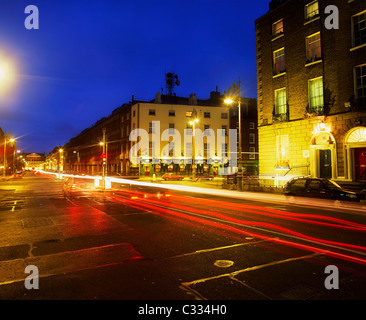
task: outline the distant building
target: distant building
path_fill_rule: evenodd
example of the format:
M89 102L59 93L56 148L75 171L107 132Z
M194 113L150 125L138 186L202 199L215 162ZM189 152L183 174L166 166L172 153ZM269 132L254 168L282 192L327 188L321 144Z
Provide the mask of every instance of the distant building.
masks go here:
M160 175L166 172L177 172L188 175L192 173L192 166L184 163L187 157L183 139L181 144L182 148L179 153L179 163L167 164L165 160L174 159L172 152L163 148L170 143L168 141L160 143L159 158L159 163L152 163L152 152L153 146L151 137L155 120L160 122L160 134L165 130L177 129L183 137L184 129L193 129L189 122L193 119L199 119L196 128L201 130L212 129L217 135L217 128L226 131L225 142L220 148L225 150L225 155L228 156L228 135L229 129L236 129L236 123L230 120L232 115L237 120L236 107L230 108L223 105L223 98L218 91L210 93L210 99L204 100L198 99L194 93L189 98L157 94L154 100L148 101L137 101L133 99L129 102L116 109L107 117L100 119L92 126L84 130L77 136L72 138L64 147L64 158L63 167L64 171L75 171L90 174L102 174L102 158L103 148L100 144L103 140L103 128L105 128L106 153L107 171L108 175ZM255 156L257 139L256 128L257 116L255 99L243 99L243 106L242 119L245 118L242 132L247 136L243 141L245 153L248 158L247 166L254 167L256 161ZM214 157L218 158L217 149L213 150L205 140L201 154L194 155L197 174L213 174L218 172L219 163L207 164L208 157ZM148 147L138 152L139 164L131 163L129 153L135 142L129 140L131 131L138 128L145 130L149 135L149 142ZM254 117L249 122L248 116ZM256 172L255 168L248 172ZM248 142L250 138L252 143Z
M322 0L278 0L270 2L270 11L255 21L257 68L259 157L259 172L262 183L280 185L290 178L299 175L354 181L366 180L366 1ZM325 25L325 8L329 5L335 5L339 11L339 29L328 30Z
M22 166L27 170L38 170L43 168L46 158L44 153L39 154L35 153L21 153L17 155L18 160L19 159L24 159Z

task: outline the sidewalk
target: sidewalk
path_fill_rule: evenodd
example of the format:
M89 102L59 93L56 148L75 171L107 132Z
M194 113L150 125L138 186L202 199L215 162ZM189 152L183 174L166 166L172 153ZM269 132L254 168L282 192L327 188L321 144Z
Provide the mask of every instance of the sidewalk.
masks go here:
M13 178L13 175L7 175L6 177L5 175L5 179L2 175L0 178L0 182L4 182L8 181Z

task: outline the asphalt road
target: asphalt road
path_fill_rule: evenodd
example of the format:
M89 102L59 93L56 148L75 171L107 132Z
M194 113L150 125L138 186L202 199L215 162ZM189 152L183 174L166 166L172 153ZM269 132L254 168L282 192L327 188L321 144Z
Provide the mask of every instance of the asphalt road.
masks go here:
M366 214L361 211L320 208L309 206L239 199L166 190L160 190L161 195L157 196L155 190L130 188L121 187L108 192L92 191L80 197L64 197L62 190L62 182L43 174L28 173L21 179L0 182L0 300L48 300L53 299L82 300L180 300L184 301L205 300L219 301L236 300L358 300L366 298ZM37 280L28 278L36 271L26 271L26 266L36 266L39 276ZM27 284L38 284L38 288L27 288Z

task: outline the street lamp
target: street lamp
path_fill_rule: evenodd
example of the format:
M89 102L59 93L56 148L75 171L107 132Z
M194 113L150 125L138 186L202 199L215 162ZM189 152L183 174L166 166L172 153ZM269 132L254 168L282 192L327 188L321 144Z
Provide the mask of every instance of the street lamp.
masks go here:
M103 141L99 144L103 146L102 163L102 188L105 189L105 183L106 169L106 128L104 128L102 129L103 135Z
M63 150L61 147L59 150L59 158L58 173L58 178L61 179L61 160L63 156L62 157L63 151Z
M197 118L189 122L193 129L192 134L192 181L195 181L196 179L196 173L195 156L195 124L199 122L199 118L198 120Z
M229 88L229 95L231 95L224 100L224 103L229 105L233 103L234 99L230 96L235 96L237 97L238 109L238 117L239 143L238 172L238 178L239 190L243 189L242 188L242 173L243 175L242 168L242 141L241 120L241 89L240 87L241 85L240 76L237 85L234 81L233 85Z
M5 180L6 172L7 161L6 156L6 148L7 142L15 142L15 139L14 138L10 138L8 141L7 138L4 134L4 159L3 163L4 167L3 173L3 177Z
M6 59L2 57L0 57L0 94L2 93L12 86L13 81L14 83L15 75L14 68L12 64Z

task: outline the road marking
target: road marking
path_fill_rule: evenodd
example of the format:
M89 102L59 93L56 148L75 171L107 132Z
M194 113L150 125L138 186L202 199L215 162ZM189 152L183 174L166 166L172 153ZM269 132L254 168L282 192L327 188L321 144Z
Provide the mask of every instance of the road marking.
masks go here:
M187 287L211 280L217 279L225 277L234 277L241 273L251 271L255 271L264 268L289 262L306 259L312 258L321 255L318 253L314 253L308 255L292 258L281 260L274 261L264 264L246 268L228 273L222 274L215 276L199 279L192 281L188 282L184 282L181 284Z
M17 259L4 261L0 261L0 286L11 283L24 281L27 275L24 272L26 265L35 265L39 270L39 277L42 278L68 273L113 265L135 260L143 258L129 243L120 243L78 250L40 256L31 256L24 259Z
M12 211L14 212L15 211L15 207L17 203L17 201L14 201L14 205L11 210Z
M260 243L264 242L268 242L268 240L259 240L257 241L241 243L230 245L212 248L206 249L197 250L193 252L186 253L170 257L169 258L169 259L174 258L178 258L192 255L206 253L213 252L215 251L229 249L242 246L251 245Z

